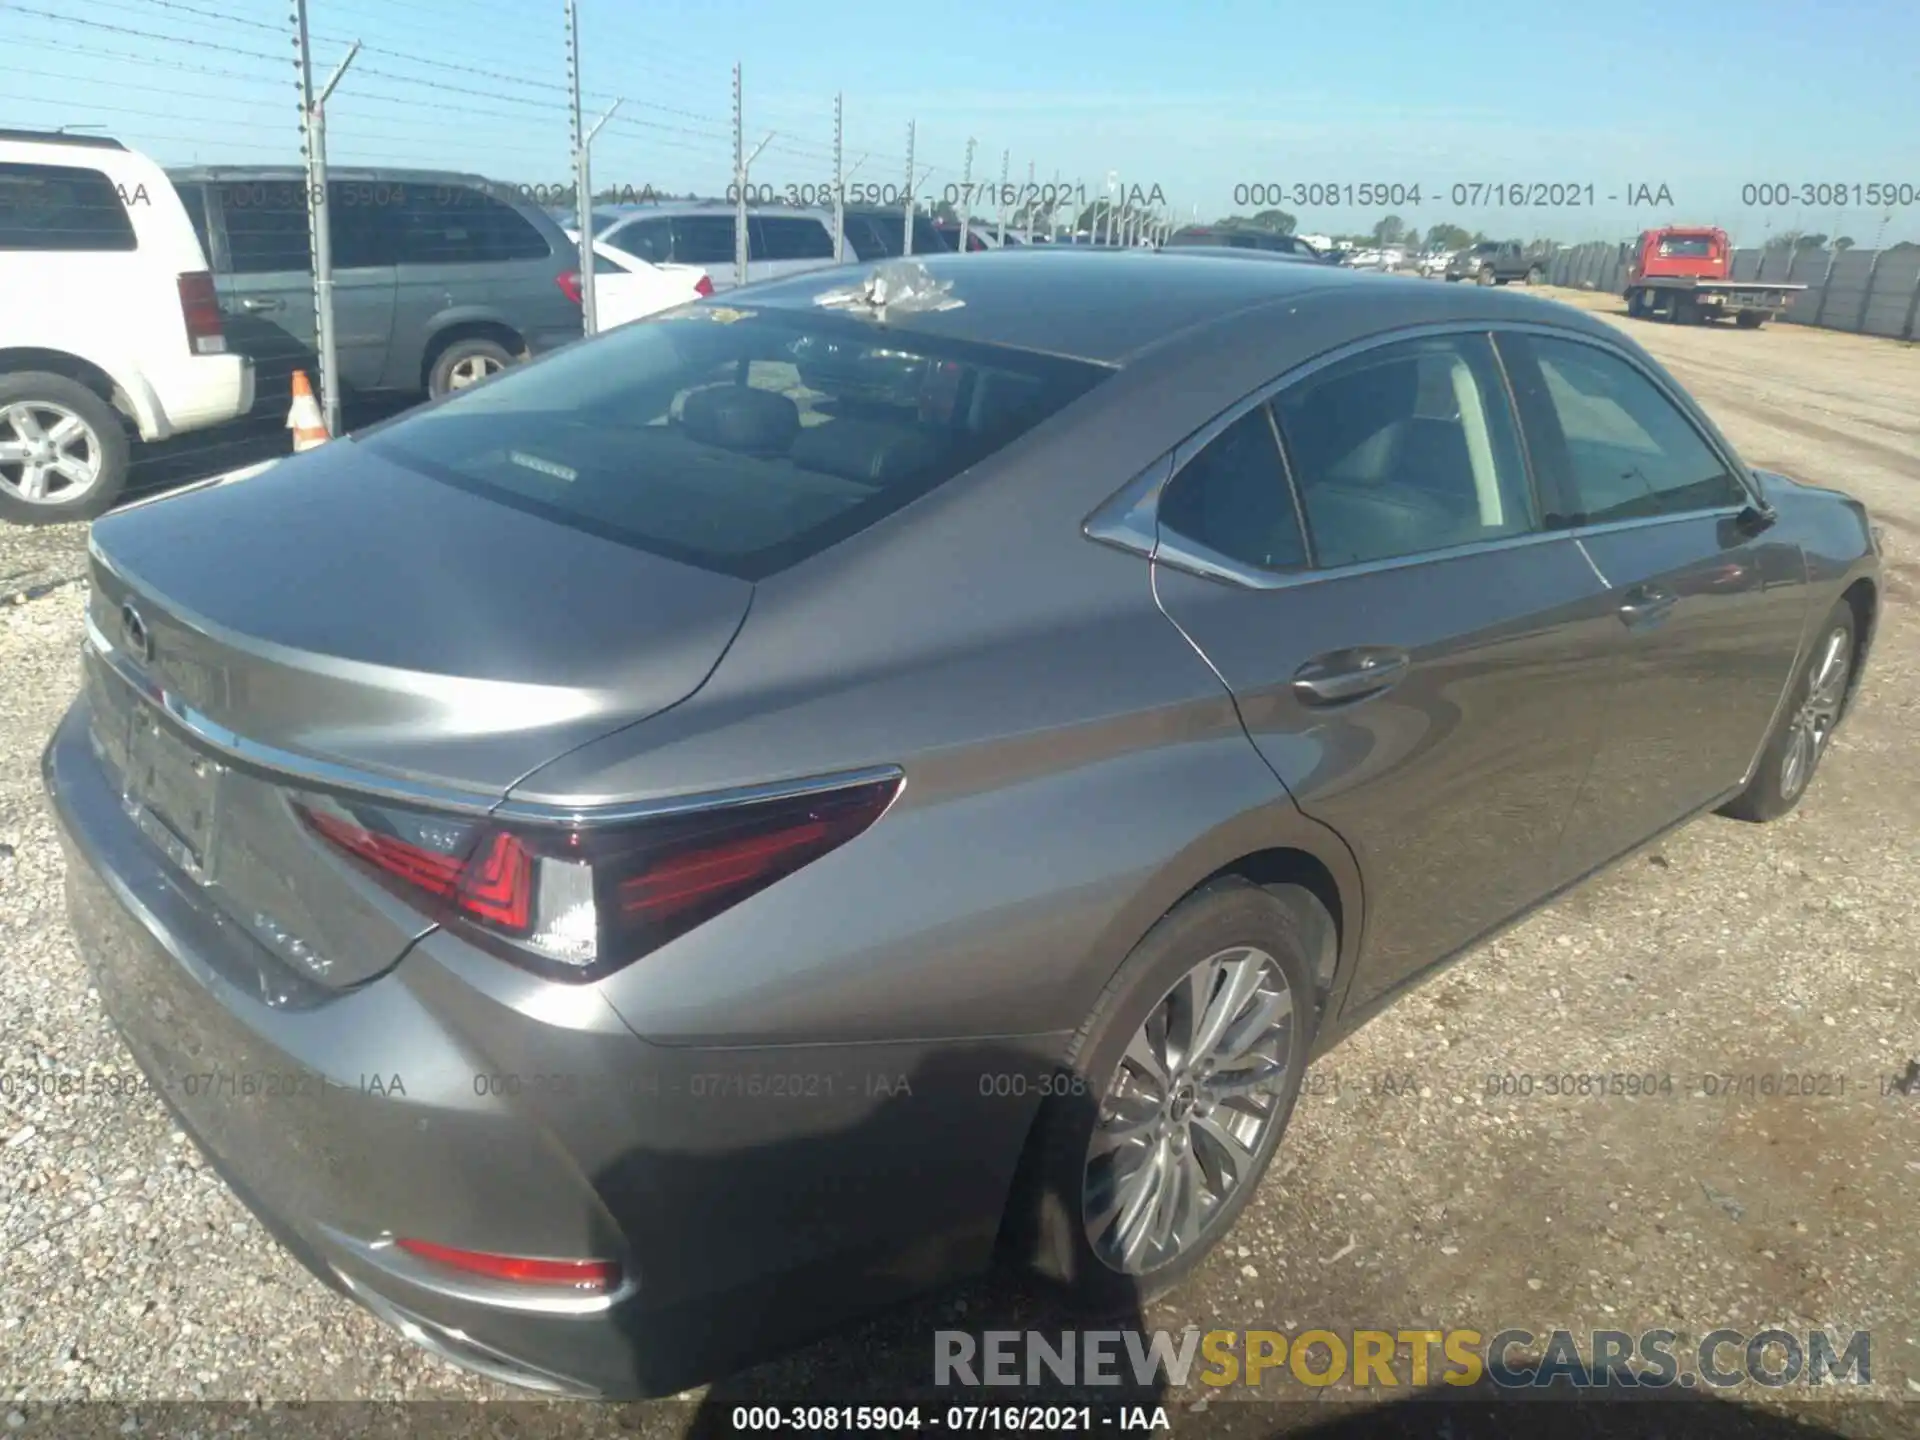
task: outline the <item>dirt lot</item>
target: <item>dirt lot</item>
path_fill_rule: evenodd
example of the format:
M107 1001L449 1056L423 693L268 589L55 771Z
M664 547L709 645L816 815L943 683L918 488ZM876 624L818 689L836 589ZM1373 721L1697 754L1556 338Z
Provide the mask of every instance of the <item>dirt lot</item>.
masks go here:
M1322 1063L1259 1200L1195 1283L1144 1317L1162 1327L1601 1329L1871 1331L1874 1410L1809 1405L1848 1435L1920 1432L1920 1255L1912 1201L1920 1182L1920 1093L1889 1085L1920 1052L1920 586L1920 349L1776 324L1758 332L1629 323L1617 298L1562 292L1558 298L1615 317L1690 385L1752 462L1853 490L1887 529L1888 610L1863 698L1799 812L1772 828L1703 820L1519 927L1441 977ZM428 1358L306 1276L242 1210L150 1099L37 1101L14 1093L0 1101L0 1364L9 1426L45 1429L44 1400L460 1400L513 1398ZM29 592L0 618L0 1072L87 1073L124 1065L62 924L57 846L39 794L36 755L75 685L84 536L73 530L0 532L0 596ZM874 1382L925 1383L934 1327L1015 1327L1033 1313L1028 1298L996 1281L898 1313L716 1388L716 1402L840 1398ZM678 1434L694 1411L668 1405L609 1415L522 1413L522 1429ZM1670 1075L1652 1096L1548 1096L1550 1075ZM1283 1417L1222 1396L1181 1422L1183 1432L1275 1427ZM1489 1077L1532 1077L1533 1094L1489 1095ZM1781 1075L1826 1077L1811 1095L1776 1093ZM1165 1397L1184 1409L1202 1396L1198 1386Z

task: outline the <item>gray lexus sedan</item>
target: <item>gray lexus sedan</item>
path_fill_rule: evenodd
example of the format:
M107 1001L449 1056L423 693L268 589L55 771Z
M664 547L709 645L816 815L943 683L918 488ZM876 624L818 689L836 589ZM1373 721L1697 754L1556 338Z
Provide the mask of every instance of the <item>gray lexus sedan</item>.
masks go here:
M130 1051L232 1187L311 1269L432 1351L501 1379L562 1394L668 1393L1011 1253L1093 1308L1139 1302L1190 1273L1235 1223L1281 1143L1307 1063L1442 963L1660 833L1707 811L1766 821L1798 802L1857 688L1880 604L1878 543L1858 502L1749 466L1658 363L1600 320L1510 291L1158 253L1010 253L806 274L635 323L263 472L134 506L95 524L84 688L43 757L67 844L71 923Z

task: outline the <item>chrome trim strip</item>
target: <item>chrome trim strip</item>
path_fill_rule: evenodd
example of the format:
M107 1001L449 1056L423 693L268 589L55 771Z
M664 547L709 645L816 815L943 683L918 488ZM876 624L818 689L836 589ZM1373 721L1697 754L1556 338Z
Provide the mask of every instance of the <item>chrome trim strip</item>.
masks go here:
M629 802L616 801L576 805L523 801L371 773L249 740L180 701L129 664L102 632L90 611L86 615L86 644L148 703L157 707L193 738L229 760L272 773L278 779L439 810L522 823L597 826L810 795L888 780L904 780L904 771L898 765L885 765L794 780L764 783L690 795Z
M891 780L902 782L889 808L905 793L904 772L898 765L882 765L794 780L780 781L643 801L613 802L579 806L507 799L492 812L495 820L536 824L595 825L614 824L826 793Z
M228 760L324 789L338 789L465 814L486 815L499 803L500 797L370 773L253 741L216 722L159 685L133 666L101 631L90 610L85 617L86 645L147 703L159 709L196 741Z

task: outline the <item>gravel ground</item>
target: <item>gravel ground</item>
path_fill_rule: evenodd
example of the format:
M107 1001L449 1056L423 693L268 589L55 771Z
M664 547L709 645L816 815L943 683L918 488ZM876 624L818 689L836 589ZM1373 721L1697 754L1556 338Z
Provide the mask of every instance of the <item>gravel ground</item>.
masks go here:
M1889 1084L1920 1056L1920 629L1910 607L1920 580L1920 349L1778 325L1757 332L1638 324L1621 319L1704 400L1750 461L1855 491L1888 531L1888 610L1864 695L1801 808L1776 826L1699 821L1486 946L1355 1037L1316 1069L1276 1168L1233 1236L1186 1289L1146 1312L1152 1327L1648 1329L1871 1331L1875 1409L1812 1405L1832 1434L1920 1434L1920 1261L1912 1215L1920 1171L1920 1095ZM39 790L36 755L76 686L85 535L78 528L0 531L0 1073L97 1077L75 1098L0 1097L0 1367L9 1428L70 1434L121 1409L51 1413L46 1401L134 1401L147 1426L331 1424L348 1433L418 1433L434 1415L476 1432L681 1434L696 1423L693 1405L535 1408L422 1354L311 1279L267 1238L147 1095L112 1093L128 1070L62 922L61 861ZM925 1383L933 1326L1010 1327L1041 1316L1025 1292L998 1279L907 1309L713 1388L709 1414L742 1400L834 1399L875 1383ZM1614 1073L1672 1077L1651 1096L1547 1096L1548 1075ZM1291 1425L1300 1419L1224 1397L1182 1423L1187 1433ZM301 1401L488 1401L486 1412L300 1409ZM1826 1075L1825 1094L1785 1095L1743 1077ZM1742 1411L1739 1430L1687 1425L1672 1433L1785 1433ZM1535 1076L1532 1095L1488 1095L1488 1077ZM1570 303L1620 317L1618 298L1561 292ZM164 1407L193 1400L232 1402L224 1412Z

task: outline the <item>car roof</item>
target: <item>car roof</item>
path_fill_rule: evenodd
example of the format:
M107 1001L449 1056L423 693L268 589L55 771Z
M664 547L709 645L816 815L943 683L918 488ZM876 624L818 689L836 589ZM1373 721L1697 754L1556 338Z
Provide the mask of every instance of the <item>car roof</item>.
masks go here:
M1325 264L1226 263L1217 257L1184 255L1181 250L1020 248L963 255L952 253L911 257L939 281L952 283L951 296L965 302L958 308L890 316L888 326L969 342L1000 345L1122 368L1172 336L1257 308L1326 292L1349 292L1375 300L1383 294L1399 294L1424 311L1469 315L1486 306L1486 287L1439 287L1418 279L1364 274ZM824 292L841 289L886 262L821 269L728 292L725 303L810 311ZM1551 314L1566 308L1533 298L1523 309ZM1579 329L1567 315L1559 321Z
M357 182L370 181L397 184L461 184L482 187L497 199L516 199L533 206L532 194L520 195L521 187L469 172L388 167L347 166L328 164L328 179ZM164 167L169 179L179 182L257 181L306 183L307 171L300 165L194 165Z

